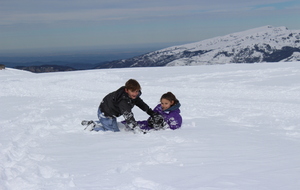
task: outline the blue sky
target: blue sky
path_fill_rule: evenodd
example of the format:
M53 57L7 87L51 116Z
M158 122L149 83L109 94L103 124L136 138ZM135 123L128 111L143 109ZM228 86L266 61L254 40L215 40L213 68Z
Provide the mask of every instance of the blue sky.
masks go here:
M207 1L191 0L83 0L0 0L0 53L19 50L33 50L38 51L42 49L57 49L55 50L95 47L118 47L141 46L147 44L168 44L175 43L182 44L186 42L195 42L214 37L228 34L266 25L279 26L285 26L293 30L300 30L300 2L297 0L293 1L283 0L253 0L249 1L233 0L211 0Z

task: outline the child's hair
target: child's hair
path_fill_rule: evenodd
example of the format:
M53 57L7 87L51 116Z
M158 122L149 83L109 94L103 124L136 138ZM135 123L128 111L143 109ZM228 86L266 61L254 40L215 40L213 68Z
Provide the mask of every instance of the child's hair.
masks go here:
M162 95L160 100L165 99L170 101L171 103L173 101L174 102L173 105L177 104L179 102L175 96L172 92L168 92Z
M137 90L141 90L141 87L139 83L134 79L130 79L125 83L125 87L127 90L136 91Z

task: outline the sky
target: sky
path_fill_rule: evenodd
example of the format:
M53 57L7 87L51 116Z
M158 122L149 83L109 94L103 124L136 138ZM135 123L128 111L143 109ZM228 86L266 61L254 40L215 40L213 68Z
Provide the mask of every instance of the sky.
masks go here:
M285 0L254 0L250 1L230 0L211 0L207 1L191 0L111 0L107 1L95 0L17 0L0 0L0 54L18 51L32 51L37 52L52 49L57 51L68 50L89 49L101 47L111 48L120 47L139 47L156 44L179 45L211 38L266 25L279 26L285 26L292 30L300 29L299 17L300 13L300 2Z

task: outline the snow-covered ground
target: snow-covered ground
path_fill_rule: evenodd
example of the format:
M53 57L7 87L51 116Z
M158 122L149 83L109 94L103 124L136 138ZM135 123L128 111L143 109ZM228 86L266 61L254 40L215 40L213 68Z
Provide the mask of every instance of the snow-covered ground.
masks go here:
M90 190L251 190L298 190L300 186L300 62L287 63L237 64L179 67L138 68L99 70L36 74L12 69L0 70L0 190L63 190L67 189ZM119 88L130 78L138 79L142 87L142 99L152 107L157 105L162 94L168 91L173 92L182 104L181 111L183 119L182 129L173 131L169 130L153 132L148 134L135 134L122 130L118 133L108 132L86 132L80 124L83 119L97 119L96 113L99 103L106 94ZM147 119L148 115L134 107L135 117L139 120Z

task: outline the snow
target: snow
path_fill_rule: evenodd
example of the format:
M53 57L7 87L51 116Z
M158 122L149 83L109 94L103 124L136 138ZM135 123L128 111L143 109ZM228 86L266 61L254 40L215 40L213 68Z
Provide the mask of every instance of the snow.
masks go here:
M38 74L12 69L0 70L1 97L0 118L0 190L26 189L35 190L64 190L68 189L81 190L101 189L128 190L225 190L270 190L299 190L300 155L300 62L287 62L283 63L206 65L200 66L138 68L94 70ZM138 79L142 87L142 98L151 107L155 107L159 102L160 95L168 91L173 92L180 101L183 120L182 128L174 131L170 130L158 131L146 134L135 134L122 130L118 133L108 132L85 132L79 122L84 119L97 119L96 114L99 103L106 94L119 88L130 78ZM147 115L135 107L133 111L137 120L147 119Z
M179 46L173 46L164 50L169 50L176 49L174 50L186 49L190 51L194 51L210 49L217 49L221 50L226 47L233 48L231 47L240 44L244 47L252 46L256 44L267 43L272 47L276 47L278 50L284 46L298 47L298 44L295 44L295 40L297 40L299 36L296 36L299 32L299 30L289 30L285 27L273 27L268 25L266 26L255 28L240 32L229 34L224 36L220 36L205 40L188 44L186 44ZM281 39L281 37L287 37L291 34L295 34L295 36L291 36L287 39Z
M162 62L162 58L167 60L171 57L176 59L166 62L166 66L184 66L188 65L193 66L211 64L238 63L251 62L273 62L267 59L272 53L281 54L289 54L283 51L286 48L294 48L294 52L299 48L300 30L290 30L284 26L278 27L269 26L269 25L244 31L216 37L196 42L170 47L147 54L144 57L151 60L157 60L153 62ZM299 61L297 54L294 54L289 57L283 58L279 61L284 62L286 61L291 62ZM194 52L194 55L192 54L185 55L186 52ZM140 62L144 62L142 57Z

